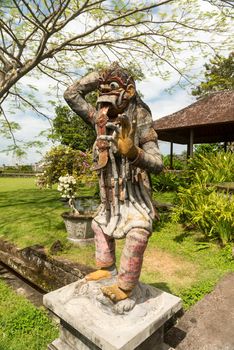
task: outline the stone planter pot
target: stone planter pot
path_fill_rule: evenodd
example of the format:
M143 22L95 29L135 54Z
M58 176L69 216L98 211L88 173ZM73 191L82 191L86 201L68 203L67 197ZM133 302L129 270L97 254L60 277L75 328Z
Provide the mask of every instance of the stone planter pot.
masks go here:
M93 214L83 214L75 215L71 213L67 212L66 212L61 215L64 221L68 235L68 240L77 245L84 245L95 242L94 241L94 235L93 231L91 227L91 223L93 218Z

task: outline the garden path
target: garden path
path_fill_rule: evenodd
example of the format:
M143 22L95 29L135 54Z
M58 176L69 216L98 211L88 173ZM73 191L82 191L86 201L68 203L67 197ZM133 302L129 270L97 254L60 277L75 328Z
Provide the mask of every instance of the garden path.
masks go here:
M223 278L217 285L213 292L207 295L193 306L179 321L178 324L167 333L165 341L177 350L234 350L234 273L230 273Z

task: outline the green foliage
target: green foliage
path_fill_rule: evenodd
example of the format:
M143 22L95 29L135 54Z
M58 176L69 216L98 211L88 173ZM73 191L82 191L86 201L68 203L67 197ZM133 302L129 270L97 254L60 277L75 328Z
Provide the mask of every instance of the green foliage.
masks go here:
M96 136L95 131L92 126L83 121L81 117L72 112L68 106L57 106L55 110L56 112L56 116L53 120L53 132L50 136L51 139L60 141L62 145L65 145L77 150L85 151L90 150L95 140Z
M92 161L92 156L90 152L86 153L82 152L83 151L73 149L67 146L59 145L60 146L52 147L46 154L42 165L43 169L43 173L38 174L38 179L37 183L39 187L49 187L58 182L60 176L70 175L74 176L77 181L88 182L95 182L97 178L96 172L91 171Z
M192 185L188 188L180 188L178 195L178 199L177 206L174 210L173 220L176 221L188 222L205 234L205 237L213 239L219 239L224 244L234 239L234 198L228 194L216 192L214 187L206 187L206 184L198 183Z
M0 135L7 139L11 139L12 137L12 133L13 133L20 130L21 128L19 124L20 123L14 122L9 122L5 120L0 120ZM0 107L0 117L2 113L1 108Z
M151 179L152 187L153 191L177 191L179 187L184 185L186 183L186 179L183 172L178 172L166 170L163 170L160 174L156 175L151 175Z
M199 153L189 160L188 166L189 170L189 175L192 181L196 181L197 177L201 182L209 184L210 182L215 184L225 182L234 182L234 154L231 152L227 152L221 151L215 153L209 154L211 153L205 154Z
M220 143L212 143L208 144L201 144L195 145L195 146L194 156L205 155L203 156L211 155L220 151L224 148L223 147Z
M209 64L205 64L205 81L201 82L199 86L196 87L196 89L192 90L192 95L200 97L210 93L222 90L228 89L233 90L234 88L234 52L231 52L227 58L217 55L211 59Z
M176 170L184 170L186 167L187 163L187 159L186 154L183 154L179 155L173 154L173 169ZM165 155L167 156L163 156L163 160L164 168L170 169L170 155Z
M160 174L156 175L151 174L151 177L152 187L154 191L177 191L179 186L184 186L182 185L187 181L184 177L184 173L185 172L181 171L186 169L186 165L187 163L185 154L181 154L183 155L173 155L173 169L175 170L170 170L170 155L163 156L163 159L164 169Z
M57 327L54 326L43 309L37 309L30 303L23 298L17 295L0 280L0 293L1 297L0 304L0 349L20 350L24 348L30 348L30 350L35 350L42 349L46 350L47 344L57 337L58 333Z
M217 192L215 184L222 182L234 181L234 154L221 152L207 157L200 155L193 158L190 162L191 173L190 174L192 181L191 185L179 188L177 199L177 206L173 209L173 213L172 217L174 222L181 221L199 229L204 234L206 238L213 239L219 239L224 244L234 239L234 197L227 193Z
M180 296L181 297L183 301L183 305L186 311L186 309L187 309L203 298L204 296L212 291L214 286L210 281L203 281L202 283L198 282L200 283L194 285L190 288L182 292Z

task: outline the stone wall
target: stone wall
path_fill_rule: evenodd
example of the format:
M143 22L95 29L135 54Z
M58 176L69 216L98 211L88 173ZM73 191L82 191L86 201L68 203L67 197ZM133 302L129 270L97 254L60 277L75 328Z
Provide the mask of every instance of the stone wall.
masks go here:
M15 245L7 241L0 240L0 261L11 268L23 277L40 288L47 292L52 291L83 278L88 273L93 270L84 265L73 263L69 261L62 261L51 257L46 254L43 247L38 245L29 247L22 249L17 248Z

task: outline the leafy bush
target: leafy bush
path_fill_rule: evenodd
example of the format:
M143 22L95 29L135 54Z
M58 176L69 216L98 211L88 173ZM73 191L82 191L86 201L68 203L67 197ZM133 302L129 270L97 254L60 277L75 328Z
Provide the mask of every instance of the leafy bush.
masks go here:
M179 187L184 185L186 180L184 176L184 175L183 171L176 172L174 171L164 170L158 175L152 175L151 173L151 179L152 187L153 191L177 191Z
M216 192L215 187L206 187L203 183L190 185L190 188L181 188L179 191L177 205L173 211L172 217L174 221L188 222L192 224L202 232L203 232L206 237L211 238L220 239L223 244L234 239L234 198L228 194Z
M202 155L206 156L211 155L220 151L223 149L223 145L220 143L213 143L209 144L201 144L195 145L195 149L194 156Z
M172 219L176 222L181 222L188 223L203 232L206 238L219 239L224 244L234 239L234 197L227 193L223 193L217 192L215 184L222 182L230 181L230 182L234 180L234 155L222 152L210 156L209 158L202 155L191 160L190 164L193 181L189 187L180 187L178 192L177 201L177 205L173 210Z
M184 170L186 168L187 164L187 158L186 153L183 153L180 155L173 154L173 169L178 170ZM165 168L169 169L170 165L170 155L165 155L167 156L163 156L163 163Z
M200 153L189 160L188 166L191 180L194 180L195 177L206 183L216 183L214 184L225 182L234 182L234 154L231 152L226 152L222 151L215 153L211 154L211 153L207 154L207 155Z

